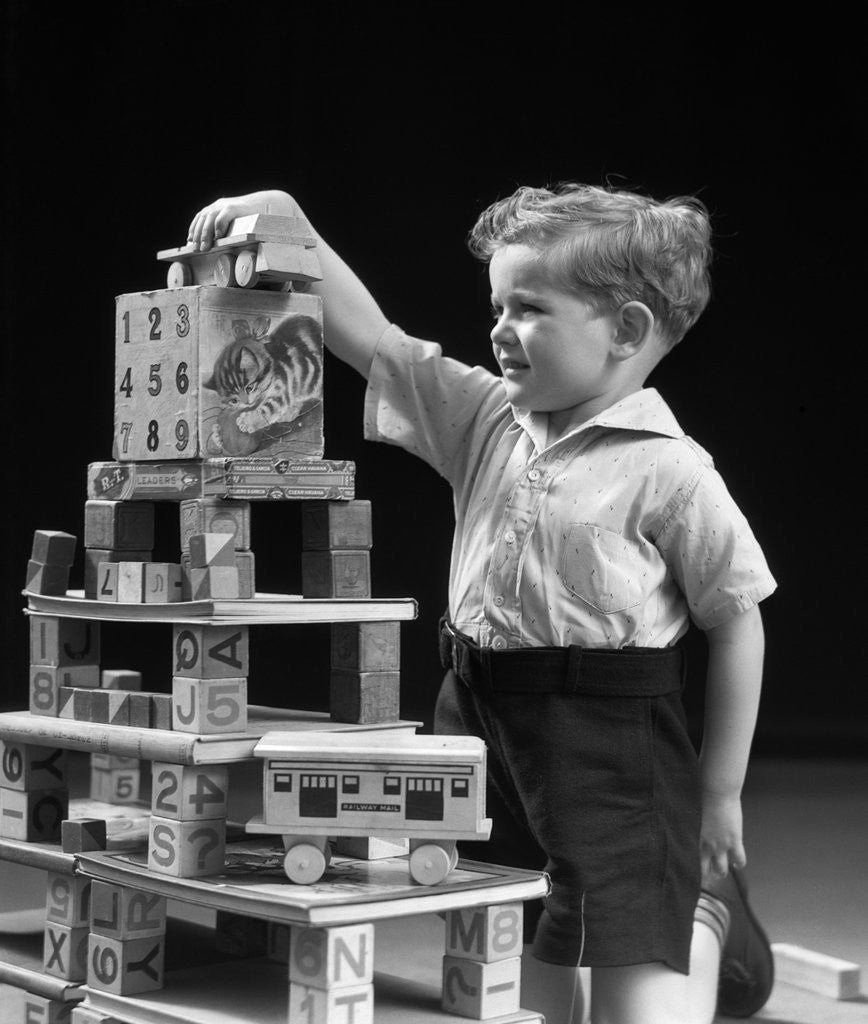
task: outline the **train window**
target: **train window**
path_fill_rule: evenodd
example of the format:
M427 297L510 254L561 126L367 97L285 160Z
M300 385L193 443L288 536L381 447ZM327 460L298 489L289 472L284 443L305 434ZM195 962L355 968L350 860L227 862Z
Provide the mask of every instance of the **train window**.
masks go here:
M273 777L273 786L274 792L292 792L292 773L286 773L276 772Z
M383 785L383 794L396 795L401 794L401 779L398 777L385 777Z
M451 786L451 793L452 797L456 797L467 798L469 795L469 780L462 778L453 778Z
M342 777L342 791L345 793L358 794L360 791L360 777L357 775L346 775Z

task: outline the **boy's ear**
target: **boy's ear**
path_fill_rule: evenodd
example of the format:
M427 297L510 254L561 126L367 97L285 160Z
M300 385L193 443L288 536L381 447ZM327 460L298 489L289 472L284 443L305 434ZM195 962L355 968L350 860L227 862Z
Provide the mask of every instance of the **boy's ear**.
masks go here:
M620 307L615 314L615 332L613 338L613 355L618 359L629 359L644 348L654 334L655 318L648 306L638 301L629 301Z

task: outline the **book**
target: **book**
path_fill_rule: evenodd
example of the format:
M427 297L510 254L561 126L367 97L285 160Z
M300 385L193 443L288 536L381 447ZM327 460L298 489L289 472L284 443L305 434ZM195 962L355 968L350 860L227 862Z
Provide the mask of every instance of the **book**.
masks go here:
M152 761L164 761L176 764L205 764L230 763L253 758L254 747L265 733L273 730L345 732L380 730L397 730L398 734L415 731L422 723L404 720L393 722L363 725L335 722L324 712L272 708L249 705L246 730L242 733L233 733L201 735L177 731L118 726L37 715L25 711L0 713L0 738L90 752L106 753Z
M6 912L0 915L0 984L8 984L32 994L55 1000L72 1001L81 1000L85 994L81 984L43 973L44 915L42 911L38 929L34 918L26 931L12 931L18 924L17 918L21 916ZM0 1019L6 1020L0 1006Z
M342 599L313 599L295 595L260 593L249 599L210 599L161 604L149 603L126 604L88 599L81 590L69 590L64 597L35 594L25 590L29 613L110 621L169 622L217 625L292 624L318 624L334 622L404 621L417 618L418 606L413 598L380 599L376 598Z
M123 852L96 852L79 855L78 871L91 877L140 889L190 903L291 924L336 925L542 897L549 891L548 877L543 873L461 860L444 883L428 886L415 884L411 880L406 856L367 861L334 855L324 876L313 885L296 885L288 880L283 869L284 848L280 837L252 838L227 844L223 873L199 878L179 878L148 871L146 850Z

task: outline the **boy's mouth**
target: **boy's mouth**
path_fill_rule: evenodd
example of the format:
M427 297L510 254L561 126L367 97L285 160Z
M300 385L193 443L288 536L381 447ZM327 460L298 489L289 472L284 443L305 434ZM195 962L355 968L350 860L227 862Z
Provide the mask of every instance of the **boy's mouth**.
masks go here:
M524 370L529 368L529 365L514 359L503 359L501 362L501 366L504 373L512 371L513 372Z

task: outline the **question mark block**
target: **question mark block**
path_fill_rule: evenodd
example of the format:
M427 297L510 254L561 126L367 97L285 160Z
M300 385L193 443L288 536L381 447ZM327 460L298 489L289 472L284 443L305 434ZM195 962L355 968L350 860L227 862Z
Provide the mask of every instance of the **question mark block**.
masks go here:
M247 627L180 624L173 626L173 675L201 679L214 679L247 677L249 673L249 643Z
M61 836L61 822L69 816L69 790L65 789L18 791L10 789L0 788L0 837L20 840L26 842L44 842L59 843Z
M152 815L150 821L148 860L148 870L177 877L198 877L222 872L224 865L226 825L226 818L200 821L179 821Z
M196 679L185 677L174 677L172 687L172 726L174 730L202 735L220 733L245 733L247 726L247 678Z
M122 995L130 995L160 989L164 983L165 949L165 934L142 938L122 940L91 932L89 939L87 966L87 983L90 988Z
M153 762L152 767L152 814L178 821L197 821L222 818L227 814L228 780L228 768L224 766L210 766L206 768L200 766Z
M289 975L291 981L297 982L306 987L325 989L367 984L373 981L374 928L372 923L317 928L303 927L292 927L290 939Z
M303 1021L307 1024L373 1024L374 994L373 984L324 989L320 989L291 981L289 997L289 1021Z
M90 1024L82 1018L75 1019L72 1015L73 1009L78 1005L74 1002L60 999L52 999L31 993L24 993L24 1002L23 1006L24 1014L23 1020L24 1024Z
M119 940L136 939L160 935L166 932L166 898L152 893L95 879L92 885L90 901L90 928L92 933Z
M445 955L443 961L442 1008L447 1011L476 1019L484 1019L516 1012L520 1004L521 957L517 957L486 963Z
M181 567L180 563L145 562L144 566L143 595L145 603L175 603L183 600Z
M100 659L100 624L89 620L71 619L40 615L30 615L30 664L61 667L98 663Z
M51 922L65 925L71 928L88 927L90 919L90 904L91 880L80 875L70 875L50 872L47 877L46 894L46 919Z
M521 955L523 943L523 914L521 902L464 908L446 912L446 955L488 963Z
M45 973L70 981L84 981L87 975L88 926L74 927L47 921L44 932L43 957L43 969Z
M0 739L0 787L20 791L47 790L67 787L68 751L60 748L54 748Z

